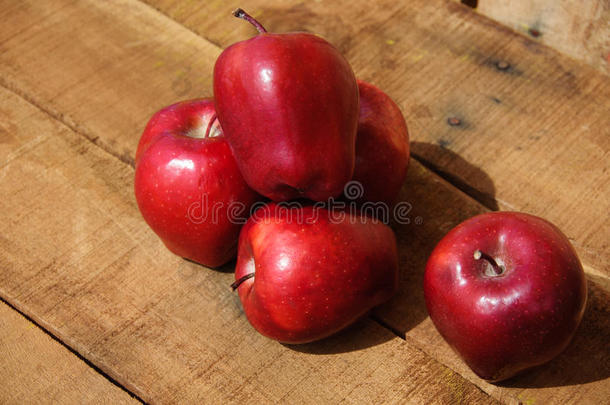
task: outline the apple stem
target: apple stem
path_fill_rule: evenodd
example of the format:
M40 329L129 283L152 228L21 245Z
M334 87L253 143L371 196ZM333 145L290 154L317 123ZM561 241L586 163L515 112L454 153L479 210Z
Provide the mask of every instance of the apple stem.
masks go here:
M245 281L255 276L255 273L249 273L237 280L233 283L231 285L232 290L234 291Z
M478 250L477 249L474 253L474 259L477 260L483 259L487 261L492 267L495 273L495 275L501 275L504 271L505 270L503 266L499 265L494 258L487 254Z
M260 33L267 33L267 30L254 18L247 13L242 9L238 8L232 12L233 16L243 19L247 21L253 25L258 31Z
M214 123L217 120L217 116L215 112L208 124L204 137L204 138L208 138L212 127Z

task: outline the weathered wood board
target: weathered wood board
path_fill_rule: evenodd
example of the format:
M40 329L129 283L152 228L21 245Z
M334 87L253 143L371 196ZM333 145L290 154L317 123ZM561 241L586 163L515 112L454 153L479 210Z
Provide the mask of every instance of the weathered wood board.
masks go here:
M0 385L0 404L20 404L31 403L38 397L38 403L71 403L92 404L96 403L119 404L135 404L140 403L127 393L114 385L76 356L6 304L0 302Z
M443 8L428 1L406 7L394 2L361 20L355 12L366 5L354 4L339 13L340 3L297 3L292 6L259 0L248 2L255 14L259 14L271 30L304 29L321 33L347 54L358 75L379 85L399 102L410 124L413 155L445 175L490 208L513 209L539 214L557 224L572 240L585 264L608 275L608 197L610 190L606 178L610 133L610 78L492 24L458 4L441 2ZM120 19L110 27L94 12L89 21L77 21L79 8L86 7L84 2L54 14L52 4L43 8L51 16L30 28L35 35L29 42L9 29L6 33L0 79L22 94L26 94L69 122L78 123L83 134L96 130L114 135L117 121L130 122L127 133L95 140L127 161L132 159L129 146L135 144L145 118L158 108L179 99L211 94L212 64L221 50L212 43L224 46L253 35L253 27L230 16L232 2L177 2L173 0L154 0L154 5L210 40L212 44L184 30L185 42L172 41L170 31L181 26L168 19L146 24L142 30L126 35ZM27 2L5 9L16 27L28 27ZM124 100L109 121L96 112L105 108L105 99ZM113 14L133 14L135 19L143 17L132 10L134 4L114 5ZM456 21L446 29L430 31L423 21ZM109 38L102 45L93 44L94 30L104 29ZM133 115L131 101L148 106L141 116ZM166 78L158 83L146 82L146 76L153 73ZM71 36L72 42L56 45L60 35ZM459 117L460 126L448 126L447 118ZM87 105L81 102L84 95L96 94ZM494 63L505 61L510 66L502 71ZM71 45L76 41L88 45L80 50ZM118 41L116 46L108 46L114 36ZM81 25L75 34L70 24ZM358 32L357 25L369 27ZM361 42L354 41L357 32Z
M0 187L12 198L0 201L0 222L11 225L0 231L0 266L10 270L0 274L0 294L141 398L161 402L206 400L301 401L403 402L408 401L493 401L474 385L504 402L557 401L591 402L610 396L608 380L608 290L605 267L588 268L593 298L576 344L556 361L560 366L545 368L503 387L487 384L472 375L440 339L426 315L421 292L421 279L426 256L447 229L486 208L413 161L403 195L413 205L412 223L397 229L401 254L401 293L391 304L379 309L372 318L407 338L401 341L375 321L367 320L334 339L300 348L285 347L257 335L246 322L233 295L228 289L233 274L213 272L171 256L141 220L132 197L132 158L139 134L150 114L161 106L185 98L210 94L213 62L224 44L218 38L207 41L149 7L134 0L65 2L5 1L0 4L0 17L11 24L0 26L0 83L5 87L0 98L0 133L7 140L0 143ZM396 74L385 85L360 65L363 76L392 93L405 109L415 139L434 126L432 116L409 119L412 107ZM418 18L442 18L448 12L471 37L480 32L495 38L497 29L449 7ZM352 59L358 63L356 45L347 40L354 32L335 24L334 36ZM207 27L218 21L207 7L230 8L218 3L181 2L194 20L200 10L209 11ZM284 5L277 13L300 24L327 14L301 14ZM367 58L384 57L364 31ZM376 16L381 31L395 24L385 10ZM224 35L238 35L230 17ZM455 86L443 89L447 97L457 94ZM476 126L463 137L480 136ZM433 359L457 369L458 375ZM490 69L473 64L471 71ZM190 26L190 19L173 17ZM245 26L243 38L253 34ZM544 49L538 59L549 58Z
M609 206L610 184L607 180L610 144L610 79L605 75L499 25L458 3L440 0L395 1L385 0L372 3L365 1L286 2L277 0L187 2L178 0L145 0L150 4L221 47L253 36L257 32L248 23L230 16L230 10L240 5L262 20L268 30L279 32L302 30L318 33L336 45L348 58L358 76L383 88L402 108L410 127L413 155L491 208L524 211L545 217L560 227L572 241L583 261L606 275L610 273L608 241L610 234ZM460 125L451 126L449 118L458 118Z
M606 0L589 0L585 1L573 0L529 0L525 1L505 0L479 0L476 11L489 17L515 30L578 60L582 61L605 73L610 75L610 3Z
M175 257L167 251L153 233L142 224L132 193L133 169L14 94L0 88L0 107L5 145L0 186L11 198L0 201L0 222L10 225L2 230L0 295L142 399L161 403L196 402L336 402L344 399L382 402L423 401L435 398L441 402L450 402L457 398L492 403L492 399L468 382L416 348L370 320L365 320L343 334L319 344L297 347L286 347L259 335L248 324L229 285L233 274L209 270Z

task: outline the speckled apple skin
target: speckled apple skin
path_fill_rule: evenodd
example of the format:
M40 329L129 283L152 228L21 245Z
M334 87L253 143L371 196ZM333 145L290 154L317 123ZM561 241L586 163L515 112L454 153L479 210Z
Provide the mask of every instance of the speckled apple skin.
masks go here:
M344 186L352 177L355 159L355 142L359 110L359 94L355 76L347 61L331 44L317 36L305 33L271 34L265 33L230 46L218 57L214 70L214 95L219 119L235 157L247 183L259 193L275 201L285 201L298 198L308 198L315 201L323 201L341 194Z
M159 111L150 120L141 137L136 154L136 166L134 186L136 199L141 213L147 223L173 253L210 267L218 267L235 257L241 224L231 222L227 208L233 203L244 204L244 215L261 197L248 187L240 173L231 151L217 123L213 124L212 131L216 136L203 138L209 123L215 114L213 99L197 99L174 104ZM213 216L212 209L215 205L220 207Z
M409 161L409 136L406 122L399 108L389 96L376 87L363 81L359 80L360 110L356 142L356 157L354 173L352 180L361 182L363 195L355 201L359 203L370 202L382 202L391 207L397 201L398 195L406 177Z
M398 260L396 242L393 232L388 226L365 217L346 215L343 220L331 221L327 209L322 209L315 215L315 208L310 206L278 211L276 203L259 209L248 222L241 232L236 270L236 280L254 271L255 276L245 281L237 288L246 316L254 328L262 334L278 341L291 344L311 342L328 336L351 324L374 307L388 300L396 291L398 283ZM299 214L304 221L298 220Z
M527 214L511 212L494 212L473 217L454 228L436 246L427 263L424 280L425 301L430 315L439 332L478 376L491 381L500 381L511 377L523 370L548 362L566 348L575 333L584 313L587 295L586 280L581 264L572 246L560 230L546 220ZM488 275L491 268L487 261L474 259L475 250L481 250L505 266L505 272L499 276Z

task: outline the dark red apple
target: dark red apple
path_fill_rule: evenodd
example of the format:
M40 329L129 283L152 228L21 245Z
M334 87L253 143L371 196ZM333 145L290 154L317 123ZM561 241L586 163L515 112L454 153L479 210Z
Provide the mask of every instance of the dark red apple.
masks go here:
M247 186L240 173L230 149L215 118L213 99L199 99L174 104L159 111L150 120L141 137L136 154L135 193L139 208L147 223L173 253L210 267L217 267L232 259L236 253L239 232L253 203L262 198Z
M400 190L406 177L409 160L409 137L406 123L399 108L390 97L376 87L363 81L358 81L360 100L360 111L356 142L356 160L354 174L352 180L359 182L362 187L361 195L355 202L362 203L367 201L374 202L382 202L391 207L396 201Z
M270 34L241 9L234 14L251 22L261 31L256 37L232 45L219 56L214 69L214 93L218 117L246 182L256 191L276 201L282 201L304 197L320 201L340 195L344 186L352 177L355 158L355 140L358 121L358 88L353 71L342 55L330 44L320 37L306 33Z
M528 214L509 212L495 212L480 215L467 220L449 232L434 249L427 263L424 281L425 300L430 316L440 333L478 376L491 381L505 380L523 370L548 362L566 348L573 336L583 316L587 296L586 279L580 262L571 244L558 228L545 220Z
M372 308L388 300L396 292L398 279L398 262L396 242L392 229L382 223L363 216L353 216L345 212L335 212L318 206L292 207L273 203L256 211L241 232L234 286L238 291L246 316L255 329L266 336L284 343L304 343L324 338L347 326L365 314Z

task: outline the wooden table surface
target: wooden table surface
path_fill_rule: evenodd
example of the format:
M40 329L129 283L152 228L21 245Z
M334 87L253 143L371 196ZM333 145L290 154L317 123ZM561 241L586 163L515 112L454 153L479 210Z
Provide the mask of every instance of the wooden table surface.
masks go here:
M160 403L333 403L343 401L351 403L607 403L610 396L610 292L609 207L610 77L509 30L455 2L445 0L317 1L252 0L232 1L158 0L0 0L0 300L0 403L109 403L142 401ZM133 158L139 135L153 111L179 100L210 95L214 61L224 47L255 34L252 27L229 14L238 5L257 16L270 31L308 30L324 36L345 54L359 77L377 85L398 102L409 124L413 157L401 197L412 205L411 223L395 227L400 249L401 287L398 296L338 336L303 346L286 346L262 337L249 326L230 287L232 272L211 271L171 255L141 218L133 194ZM421 284L426 257L445 232L469 216L495 209L524 211L545 217L565 231L579 253L588 277L589 301L583 322L572 345L553 362L497 386L475 377L438 335L426 313ZM448 125L448 118L458 118L460 125Z

